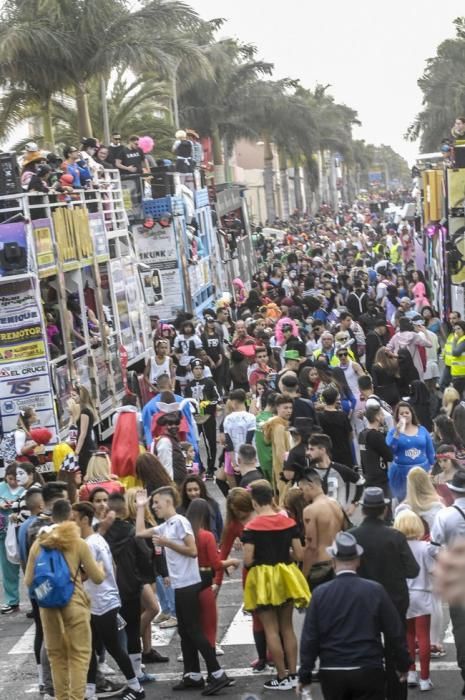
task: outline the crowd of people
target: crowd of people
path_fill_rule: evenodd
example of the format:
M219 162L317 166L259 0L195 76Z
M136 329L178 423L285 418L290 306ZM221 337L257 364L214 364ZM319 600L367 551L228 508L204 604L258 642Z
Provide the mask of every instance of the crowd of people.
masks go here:
M465 608L446 604L433 585L433 572L444 551L465 529L465 323L456 309L439 319L425 273L416 266L414 231L408 223L384 221L360 205L333 214L323 209L317 217L292 219L281 242L266 239L258 228L255 239L258 270L249 289L237 277L232 295L225 294L198 319L183 311L171 323L153 317L153 348L137 393L128 393L116 415L112 447L97 445L93 434L94 406L84 386L74 388L69 407L72 422L68 443L54 447L57 480L44 483L35 469L40 442L33 429L36 418L29 408L21 413L0 493L0 561L5 599L2 614L18 612L20 570L29 591L36 632L34 647L40 692L60 700L90 700L113 692L125 700L144 698L143 685L156 679L142 666L169 661L152 646L151 624L177 628L181 643L182 677L172 690L199 689L207 697L235 684L219 663L217 600L225 571L243 566L244 608L251 615L257 658L251 662L255 673L277 673L264 683L264 689L309 694L312 682L320 680L324 698L405 699L408 687L431 691L430 659L445 655L444 636L451 619L459 666L465 683ZM106 677L105 653L111 656L127 681L124 688ZM294 609L307 609L298 662ZM241 541L241 555L230 557L236 542ZM207 679L201 674L200 655L207 666Z

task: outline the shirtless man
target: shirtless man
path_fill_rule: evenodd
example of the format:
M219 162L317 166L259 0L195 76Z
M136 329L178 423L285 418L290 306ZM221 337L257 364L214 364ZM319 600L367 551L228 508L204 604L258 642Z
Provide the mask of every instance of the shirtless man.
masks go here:
M334 499L324 494L321 478L315 470L311 469L305 471L298 484L308 505L304 508L303 515L306 542L303 563L303 573L306 578L312 591L316 586L331 580L334 576L334 572L332 560L328 558L326 549L334 539L337 533L343 530L346 517L341 505Z

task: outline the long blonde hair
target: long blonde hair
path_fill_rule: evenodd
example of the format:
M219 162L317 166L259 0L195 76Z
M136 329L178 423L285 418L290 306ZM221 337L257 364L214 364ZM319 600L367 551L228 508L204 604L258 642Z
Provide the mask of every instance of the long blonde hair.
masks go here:
M422 467L415 467L408 472L406 501L414 513L418 515L429 510L435 503L441 503L441 500L432 483L428 473Z
M442 403L442 406L445 410L449 418L452 416L452 412L455 406L460 400L460 395L457 390L453 387L447 387L444 391Z
M108 481L111 479L111 463L107 453L97 453L92 456L89 461L86 473L86 481L95 481L99 482Z
M76 387L75 390L79 395L79 401L80 409L87 408L92 414L93 418L92 422L96 420L97 414L94 402L90 393L86 387L80 384L79 387Z
M128 517L127 519L135 523L137 514L136 497L137 493L141 489L134 487L127 490L125 494L127 509ZM149 524L155 526L156 524L155 520L147 504L144 509L144 521Z

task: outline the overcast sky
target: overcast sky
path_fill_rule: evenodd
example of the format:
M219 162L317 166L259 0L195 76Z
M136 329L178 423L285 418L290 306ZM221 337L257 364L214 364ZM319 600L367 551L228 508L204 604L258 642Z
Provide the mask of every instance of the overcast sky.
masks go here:
M229 20L221 32L222 36L235 36L258 47L260 57L275 64L275 77L299 78L304 86L313 87L318 82L332 85L331 91L337 100L357 110L362 124L354 135L374 144L387 143L411 161L416 157L418 147L403 140L403 134L421 106L421 93L416 83L424 69L426 59L435 55L437 45L444 39L454 35L453 19L465 13L465 3L457 0L391 0L385 3L373 3L366 0L217 0L187 0L204 19L223 17Z

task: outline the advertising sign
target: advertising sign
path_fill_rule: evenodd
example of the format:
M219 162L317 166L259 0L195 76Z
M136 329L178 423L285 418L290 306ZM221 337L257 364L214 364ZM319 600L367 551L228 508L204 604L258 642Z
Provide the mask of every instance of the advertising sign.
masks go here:
M35 408L40 426L49 428L53 434L53 441L56 442L57 428L55 410L46 348L40 323L40 310L33 289L29 280L2 284L0 298L0 411L3 432L9 432L15 429L20 411L28 407Z
M178 310L183 307L183 293L181 281L181 273L173 225L165 228L156 223L149 231L141 225L133 226L132 229L139 260L150 269L141 272L142 284L146 303L150 314L156 315L165 320L174 318Z
M52 225L51 220L47 218L32 220L33 233L36 253L36 260L37 268L39 272L47 270L53 273L56 269L53 250L52 229Z

